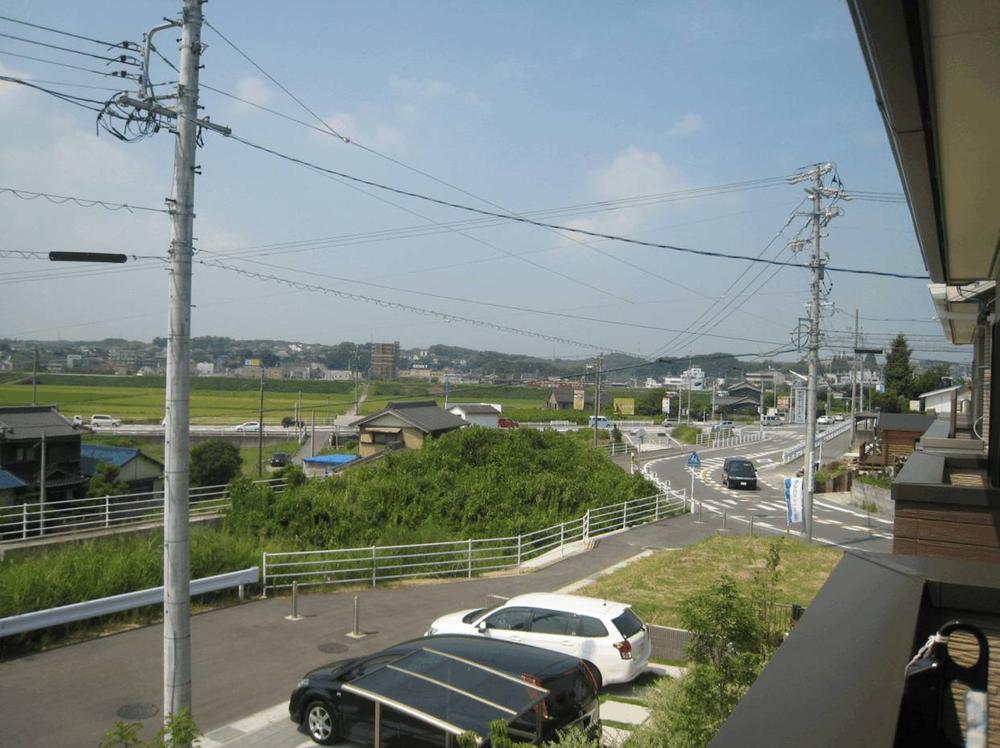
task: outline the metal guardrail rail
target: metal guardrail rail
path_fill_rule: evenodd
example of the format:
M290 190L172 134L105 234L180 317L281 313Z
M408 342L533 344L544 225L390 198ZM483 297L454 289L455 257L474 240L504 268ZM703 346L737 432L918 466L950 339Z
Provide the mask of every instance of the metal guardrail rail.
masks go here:
M29 503L0 508L0 545L36 538L162 522L164 514L164 491ZM192 518L219 513L230 505L230 496L227 484L190 488L190 514ZM254 481L259 485L267 485L279 492L284 488L284 481L280 479Z
M829 429L823 431L816 434L814 442L814 446L818 445L849 431L852 424L848 421ZM781 463L786 464L803 456L805 451L806 441L782 451Z
M163 604L163 586L48 609L0 618L0 638L7 636L69 623L150 605ZM190 592L192 596L238 587L242 590L244 585L258 583L260 576L260 568L255 566L247 569L202 578L190 581Z
M760 441L767 436L755 430L751 431L744 429L740 431L708 433L702 432L696 439L696 446L715 448L734 446Z
M436 542L432 543L290 552L264 553L262 561L264 596L270 591L291 588L294 581L299 587L349 584L375 586L379 583L415 578L458 576L469 578L482 573L513 568L557 549L631 527L657 521L684 511L685 494L672 491L588 510L583 516L535 531L514 536Z

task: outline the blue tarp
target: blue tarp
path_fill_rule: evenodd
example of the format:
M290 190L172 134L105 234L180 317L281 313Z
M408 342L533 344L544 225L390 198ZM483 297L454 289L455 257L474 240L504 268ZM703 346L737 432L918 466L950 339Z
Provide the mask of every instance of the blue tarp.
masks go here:
M358 459L356 455L336 454L330 454L304 458L304 462L322 465L341 465Z
M3 490L27 486L28 484L12 473L2 469L0 469L0 490Z

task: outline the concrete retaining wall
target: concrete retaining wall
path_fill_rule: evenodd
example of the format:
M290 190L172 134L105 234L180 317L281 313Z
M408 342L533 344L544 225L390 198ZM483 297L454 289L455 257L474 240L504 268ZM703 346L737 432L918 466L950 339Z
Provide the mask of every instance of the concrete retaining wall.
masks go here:
M851 503L856 506L866 503L874 503L878 508L878 514L891 520L894 516L895 506L891 498L890 490L867 484L857 480L852 483L850 494Z

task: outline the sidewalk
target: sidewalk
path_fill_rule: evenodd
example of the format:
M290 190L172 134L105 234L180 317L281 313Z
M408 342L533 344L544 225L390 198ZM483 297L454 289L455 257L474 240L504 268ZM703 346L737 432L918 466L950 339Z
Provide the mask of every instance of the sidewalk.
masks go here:
M201 730L206 733L284 701L304 673L327 662L373 652L400 641L421 636L434 618L455 610L486 605L488 595L511 596L527 592L556 590L650 548L677 548L716 533L713 523L697 524L688 514L604 538L591 550L529 574L448 582L417 582L411 586L302 595L299 604L300 621L287 621L291 601L286 597L252 602L192 617L192 652L194 715ZM162 626L146 627L10 661L0 665L0 746L94 746L119 717L118 711L126 707L154 706L157 713L144 721L147 739L160 726L162 698ZM352 628L353 595L359 596L361 629L369 635L358 641L345 636Z

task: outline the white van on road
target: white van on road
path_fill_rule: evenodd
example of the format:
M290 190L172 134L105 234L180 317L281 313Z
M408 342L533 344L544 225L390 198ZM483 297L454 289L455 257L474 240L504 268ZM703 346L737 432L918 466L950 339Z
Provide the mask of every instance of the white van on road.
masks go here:
M121 420L105 414L95 414L91 416L90 424L91 428L100 427L119 427L123 424Z

